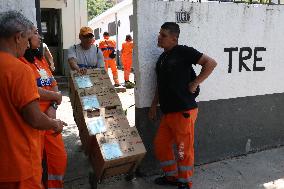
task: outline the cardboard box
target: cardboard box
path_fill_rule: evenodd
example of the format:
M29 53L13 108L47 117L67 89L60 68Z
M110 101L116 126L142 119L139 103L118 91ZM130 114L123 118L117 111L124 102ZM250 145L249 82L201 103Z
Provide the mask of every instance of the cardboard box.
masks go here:
M102 114L102 110L104 110L105 111L103 107L101 110L100 108L100 112L96 111L85 111L84 114L84 119L85 121L90 134L90 135L94 135L100 133L108 131L116 131L118 130L130 128L130 126L126 116L122 113L117 111L111 112L114 113L110 115L108 112L107 116L104 111ZM102 131L100 132L94 132L95 130L98 131ZM98 113L100 113L99 117L98 114ZM104 123L104 125L101 124ZM96 128L99 127L101 128Z
M108 78L109 80L109 76L108 73L104 70L106 69L87 69L87 71L85 75L90 75L91 77L104 78ZM79 76L83 76L80 74L76 71L70 71L70 76L73 78Z
M79 134L85 153L88 154L90 153L90 137L94 135L109 131L116 131L118 130L130 128L129 123L126 117L121 109L116 109L106 110L108 114L105 114L105 110L106 109L102 108L101 109L90 111L82 111L82 114L78 113L77 117L82 117L84 118L79 119L83 121L77 123Z
M78 89L77 91L79 99L80 100L75 102L77 103L81 103L83 106L83 98L89 96L97 99L99 103L100 107L107 108L111 107L122 106L119 97L115 91L110 88L105 88L98 90L97 90L93 88L89 89Z
M90 88L95 87L99 88L103 86L109 86L109 87L113 86L109 77L105 70L95 69L88 69L87 72L87 74L83 75L78 74L77 72L71 71L70 75L74 84L75 90L82 89Z
M76 107L79 102L78 101L79 99L76 93L78 93L75 91L81 90L78 92L83 93L81 92L85 90L85 92L84 97L88 94L97 94L99 97L99 99L102 103L102 107L117 105L121 105L121 103L118 96L115 92L115 89L111 82L111 81L107 73L104 69L88 69L86 75L81 75L79 74L75 71L71 71L70 74L69 82L70 90L70 99L73 110L77 109ZM81 94L80 93L79 97L83 95Z
M85 122L84 113L80 104L79 105L75 107L77 108L73 110L74 118L75 121L79 132L79 136L81 141L83 150L86 155L89 154L89 136L88 129Z
M116 106L114 107L108 107L104 108L104 113L105 117L110 117L116 114L119 115L125 115L125 113L121 106ZM98 111L88 111L86 112L86 116L89 118L93 117L97 117L103 114L99 111L101 110L96 110Z
M113 86L107 73L103 70L94 69L92 70L87 70L87 75L81 76L75 72L71 72L70 85L70 96L75 120L78 127L80 137L85 153L88 154L93 166L97 180L134 171L139 163L145 155L146 151L141 139L136 128L131 128L125 115L119 98Z
M97 179L98 180L117 175L124 174L135 171L138 165L143 158L146 152L145 148L137 130L134 126L130 128L113 131L110 131L92 136L90 144L90 152L89 156Z

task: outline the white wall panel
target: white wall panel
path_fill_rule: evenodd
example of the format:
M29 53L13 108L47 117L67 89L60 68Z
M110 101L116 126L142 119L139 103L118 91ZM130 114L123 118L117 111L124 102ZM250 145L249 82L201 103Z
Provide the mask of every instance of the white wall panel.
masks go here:
M36 16L35 1L33 0L16 0L18 1L12 0L0 0L0 12L2 12L10 10L14 10L19 11L24 15L36 25Z
M136 75L137 82L137 86L135 95L136 99L136 107L141 108L150 106L155 89L155 64L158 57L162 50L156 46L158 33L162 24L167 21L175 21L175 12L183 10L190 12L191 19L190 23L179 24L181 29L181 33L179 43L194 47L214 58L219 63L213 75L201 85L201 93L197 100L204 101L270 94L284 92L284 55L283 51L284 47L284 8L283 6L235 4L236 3L220 3L216 2L206 3L174 2L166 2L154 0L138 0L135 4L134 8L137 13L137 42L138 46L136 50L138 61L138 71ZM267 51L258 51L257 57L263 59L255 64L258 67L265 67L265 71L253 71L254 55L249 59L243 61L251 71L247 71L243 68L239 73L239 50L244 47L249 47L254 52L255 47L263 47ZM228 70L229 66L229 53L224 51L224 48L237 47L238 51L232 53L232 69L230 74ZM244 52L243 58L249 53ZM200 71L200 66L195 69Z

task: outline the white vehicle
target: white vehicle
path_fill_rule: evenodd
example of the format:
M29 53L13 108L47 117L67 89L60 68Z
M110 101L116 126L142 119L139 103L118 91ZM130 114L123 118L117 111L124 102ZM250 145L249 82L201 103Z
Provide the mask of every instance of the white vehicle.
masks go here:
M94 31L95 38L96 40L95 44L99 44L99 41L103 39L103 33L105 32L109 32L111 38L117 42L117 44L118 54L121 49L122 44L125 40L126 35L130 34L133 38L133 26L134 22L133 15L133 5L132 0L124 0L113 7L109 9L100 15L94 18L88 22L88 26L92 28Z

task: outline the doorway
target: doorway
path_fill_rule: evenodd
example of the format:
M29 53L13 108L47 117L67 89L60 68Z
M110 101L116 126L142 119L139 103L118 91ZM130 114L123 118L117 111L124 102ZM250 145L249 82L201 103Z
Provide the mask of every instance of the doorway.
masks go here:
M63 75L63 51L62 49L63 45L62 28L61 9L47 8L42 8L41 11L41 24L42 30L43 42L46 43L53 57L55 65L55 71L54 75Z

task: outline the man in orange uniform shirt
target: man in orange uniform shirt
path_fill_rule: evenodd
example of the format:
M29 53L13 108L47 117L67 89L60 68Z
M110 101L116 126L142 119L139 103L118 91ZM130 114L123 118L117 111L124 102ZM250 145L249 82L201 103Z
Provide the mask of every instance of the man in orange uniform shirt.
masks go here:
M106 71L108 71L108 67L110 67L112 71L113 77L113 78L115 85L113 86L117 87L120 86L118 78L118 73L116 64L115 57L110 57L110 54L115 50L116 46L116 42L113 40L108 37L110 37L108 32L104 32L103 34L104 40L102 40L99 44L99 48L102 50L104 58L105 66Z
M39 96L37 87L34 81L33 73L31 69L16 58L23 55L28 46L28 39L31 35L31 31L32 23L21 14L14 11L11 11L0 14L0 81L1 85L0 96L0 107L4 110L0 112L0 189L42 189L41 178L42 171L41 166L40 130L53 130L55 134L59 134L62 130L65 123L59 120L55 120L50 118L41 112L39 108L38 101Z
M20 58L22 61L31 67L34 73L35 77L35 81L40 90L39 89L40 99L39 103L41 111L47 115L51 118L56 119L56 112L58 103L60 103L57 99L52 97L58 94L58 88L57 83L54 78L47 62L43 55L39 50L41 43L41 38L37 30L37 28L33 27L32 32L32 36L29 41L30 43L30 48L27 49L23 57ZM49 189L54 188L64 188L63 183L63 178L65 173L67 161L67 157L61 133L60 135L54 136L52 130L42 132L42 147L44 151L47 168L47 183L44 179L44 186ZM44 92L46 94L41 94Z
M132 59L133 45L133 41L131 35L126 35L126 39L124 43L122 45L121 56L124 69L124 74L125 86L128 88L132 88L133 84L133 83L129 81L129 76L131 71L132 63Z

